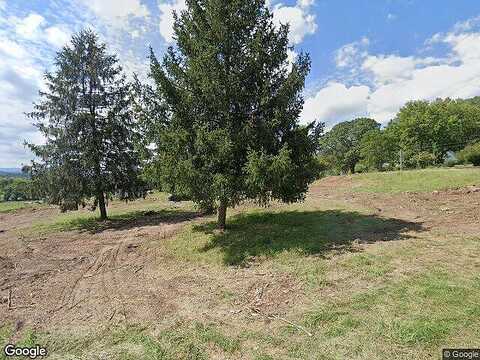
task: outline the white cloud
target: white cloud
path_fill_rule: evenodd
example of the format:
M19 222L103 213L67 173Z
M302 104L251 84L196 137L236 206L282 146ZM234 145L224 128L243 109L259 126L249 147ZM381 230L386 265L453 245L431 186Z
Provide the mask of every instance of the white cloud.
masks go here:
M364 49L368 46L370 42L367 37L363 37L360 41L350 43L343 46L336 51L335 58L336 65L339 67L344 67L351 66L358 62L359 58L366 57L367 53Z
M441 44L450 48L451 52L439 58L415 56L401 56L393 54L385 54L371 55L359 50L358 43L348 44L337 51L335 60L338 68L352 67L359 80L368 79L364 85L347 86L338 81L328 83L311 97L306 99L304 110L301 117L304 122L316 119L325 121L329 124L362 115L372 117L382 123L388 122L406 102L413 100L443 98L467 98L480 95L480 32L464 31L473 27L473 20L461 26L457 25L449 34L437 34L427 41L427 45Z
M48 27L45 31L46 36L46 40L55 47L60 48L69 42L71 35L69 31L64 29L62 29L56 26Z
M289 24L290 26L289 40L291 45L296 45L302 42L305 36L310 35L315 33L317 29L316 19L315 15L311 12L311 7L315 1L311 0L298 0L295 6L288 6L281 4L275 5L272 10L274 22L277 24Z
M34 129L22 113L31 111L31 104L42 82L43 72L26 48L20 44L2 35L0 37L0 93L1 95L0 100L0 166L12 167L18 166L20 161L26 163L32 156L29 152L25 150L22 144L25 139L31 139L34 135Z
M336 82L330 82L312 97L306 99L301 117L303 122L310 122L316 120L325 121L328 127L340 121L348 120L352 117L365 115L367 111L367 103L370 90L366 85L347 87L343 84Z
M393 55L381 55L377 56L366 56L366 57L361 66L362 70L367 71L372 73L374 77L374 81L378 83L385 84L392 82L401 81L407 79L411 79L416 69L422 66L436 63L439 60L432 58L417 58L412 56L404 57Z
M35 13L31 13L26 17L22 19L12 19L16 24L16 31L18 35L24 38L29 39L35 39L39 37L40 31L40 27L46 20L40 15Z
M99 17L112 22L112 25L117 25L119 26L123 24L125 19L131 16L134 17L145 17L149 16L149 11L146 5L142 4L140 0L83 0L84 4L89 7L91 11Z
M161 13L160 15L159 28L160 33L167 43L172 43L174 34L173 28L174 22L173 12L175 12L179 15L182 10L186 9L186 5L185 0L175 0L172 2L163 2L158 4L158 7Z
M26 50L17 43L7 38L2 38L0 42L0 52L1 52L6 56L10 56L18 59L23 57L27 55L28 53Z

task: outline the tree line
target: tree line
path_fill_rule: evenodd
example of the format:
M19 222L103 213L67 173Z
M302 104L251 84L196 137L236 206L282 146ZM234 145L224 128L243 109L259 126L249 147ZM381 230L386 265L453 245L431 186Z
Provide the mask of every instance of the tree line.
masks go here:
M33 186L33 182L29 179L24 177L18 176L14 177L10 176L0 176L0 201L18 201L35 200L39 200L40 196L37 191L37 189Z
M192 200L204 212L218 212L218 228L224 229L227 209L249 199L263 205L273 200L296 202L304 198L310 184L324 172L355 172L359 165L378 170L395 167L404 160L406 166L415 166L426 160L438 165L449 151L456 151L479 138L479 101L456 101L414 102L407 104L385 129L372 119L364 118L338 124L325 134L323 123L316 121L303 126L298 121L304 102L302 93L311 64L309 55L301 52L293 63L289 62L288 25L276 26L264 0L241 1L187 0L187 9L174 16L175 45L169 47L161 60L151 48L148 80L128 79L115 55L110 53L94 31L88 29L75 34L69 43L55 57L54 70L45 74L46 86L29 116L45 138L44 144L26 144L37 157L28 168L33 186L41 198L65 211L87 206L99 210L101 219L106 219L108 202L115 197L126 201L144 197L148 190L155 188ZM404 154L404 159L397 158L400 149Z
M249 199L265 204L274 199L291 202L303 199L310 183L319 175L319 166L316 156L324 124L313 122L307 125L299 125L298 118L304 103L302 92L310 66L309 54L300 54L292 65L288 61L288 25L275 26L264 0L226 2L215 0L187 1L187 9L176 15L174 27L176 45L169 48L161 61L150 48L149 81L128 81L116 56L109 53L106 46L92 30L80 31L55 57L55 71L45 73L46 87L29 116L46 139L44 145L27 144L37 157L30 167L33 182L42 192L42 197L66 211L89 205L100 210L100 219L107 219L107 203L114 197L126 200L142 197L151 186L191 199L205 212L218 211L218 228L224 229L227 209Z
M383 128L373 119L363 118L342 122L336 125L320 139L319 161L325 173L337 174L342 173L353 173L357 171L379 171L412 168L423 168L429 166L452 165L463 163L470 163L480 166L480 96L470 99L439 99L432 101L411 101L404 105L390 122Z

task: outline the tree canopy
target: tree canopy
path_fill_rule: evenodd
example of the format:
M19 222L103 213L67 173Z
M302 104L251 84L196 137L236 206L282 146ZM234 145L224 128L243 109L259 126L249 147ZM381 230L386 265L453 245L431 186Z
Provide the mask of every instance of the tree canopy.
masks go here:
M431 102L425 101L412 101L402 107L395 118L391 121L386 130L396 141L399 147L404 153L407 166L418 166L418 156L431 157L431 165L443 163L448 152L460 150L473 141L480 139L480 108L474 101L464 100L439 99Z
M380 128L380 124L374 120L369 118L358 118L354 120L342 122L336 125L327 133L321 138L320 143L321 155L329 158L332 166L339 171L345 173L349 171L354 174L356 165L361 159L360 153L362 137L367 133L373 130Z
M129 85L115 55L108 55L106 45L99 42L97 35L88 29L73 36L70 44L58 52L55 59L55 71L45 75L47 91L40 92L41 100L34 107L34 111L28 115L36 121L35 125L46 138L45 145L28 144L32 151L41 160L33 163L31 169L33 180L43 191L44 197L51 203L60 205L62 210L76 209L90 199L94 199L93 208L99 207L101 219L107 218L106 201L114 194L123 199L133 199L143 195L144 189L138 175L141 169L135 145L138 135L132 113Z
M275 198L289 203L303 199L309 185L317 176L318 165L314 157L323 125L312 123L302 127L297 121L303 105L302 90L311 65L308 54L299 54L295 62L289 66L288 57L288 25L276 27L264 0L237 0L226 2L218 0L187 1L187 9L180 14L176 14L174 28L176 47L170 47L160 63L151 51L151 76L155 84L152 93L164 107L164 117L153 122L156 146L152 161L152 172L165 189L188 196L202 207L218 207L218 226L224 229L226 209L246 199L254 199L263 204Z

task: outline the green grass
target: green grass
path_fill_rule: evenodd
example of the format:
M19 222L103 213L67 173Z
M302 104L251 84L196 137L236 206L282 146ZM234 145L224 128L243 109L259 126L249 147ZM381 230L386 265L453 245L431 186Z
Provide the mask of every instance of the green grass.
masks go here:
M0 202L0 213L4 213L13 212L20 209L34 207L39 207L43 205L41 204L32 202L22 201L11 201L7 202Z
M412 192L427 192L462 187L470 185L480 185L480 169L476 168L439 168L437 169L411 170L405 171L385 172L381 172L357 174L352 176L354 190L363 192L386 193L393 193L409 191Z
M110 229L126 229L142 225L152 225L164 222L170 222L183 221L197 216L197 213L190 211L185 211L174 209L160 209L158 210L130 211L131 212L114 212L110 214L108 219L104 221L99 220L95 213L87 213L83 212L77 213L70 213L65 215L61 215L51 222L45 222L39 223L31 227L30 231L39 234L45 234L66 231L74 231L95 233Z
M161 193L157 193L144 200L138 200L133 202L127 203L119 201L113 201L107 209L108 215L108 220L104 221L100 221L98 217L98 211L90 211L87 209L82 209L58 214L52 217L47 222L43 219L36 222L27 230L23 231L24 235L29 233L46 235L46 234L65 231L77 231L94 233L109 229L126 229L132 227L143 225L153 225L162 222L172 222L181 221L198 216L198 212L195 212L191 203L184 203L178 207L173 206L166 201L166 194Z
M188 226L176 236L162 241L167 256L161 259L167 268L192 268L199 272L186 279L201 278L214 290L197 295L192 284L191 303L207 301L213 308L208 314L186 313L187 309L180 301L179 310L154 324L103 325L84 333L64 330L47 332L24 331L18 343L37 343L47 346L54 359L245 359L267 360L272 359L415 359L439 358L443 347L476 347L480 338L480 277L477 270L480 253L480 238L471 236L444 234L439 231L428 231L420 224L403 220L373 215L359 204L313 198L301 204L273 207L269 209L247 208L230 210L226 232L217 232L211 218ZM67 231L91 232L178 221L195 214L190 203L174 208L161 196L127 204L116 202L109 208L110 221L98 222L95 214L84 211L62 214L34 225L32 233ZM375 192L426 191L480 183L478 169L431 169L390 173L360 174L352 177L354 190ZM291 281L295 292L287 306L281 300L278 315L306 329L311 337L299 328L278 320L250 316L248 312L249 296L259 284L271 283L266 292L275 287L277 279ZM12 326L0 326L0 345L12 336ZM229 310L243 309L232 315ZM234 279L237 270L241 277Z
M206 360L210 358L210 354L214 353L224 359L235 359L241 348L239 337L225 335L216 325L195 322L193 323L177 323L154 334L145 327L138 325L116 326L107 327L87 332L37 332L30 329L26 329L16 344L20 346L33 346L38 343L46 347L51 359L93 359L132 360L136 359L149 360L174 360L179 359ZM8 343L11 332L11 326L5 325L0 328L0 345ZM0 359L6 360L3 351L0 355Z
M369 344L375 344L375 358L430 358L429 354L439 354L440 348L447 346L473 345L479 330L480 318L474 316L479 312L478 298L480 283L474 276L460 280L454 275L440 271L432 270L402 281L390 283L352 295L345 295L320 302L305 314L304 323L316 336L313 342L318 341L317 349L322 343L335 342L340 344L339 353L343 350L350 351L358 345L360 354L359 358L367 358ZM466 327L472 329L470 336L462 339L463 343L455 338L456 334Z
M342 210L306 211L290 211L272 212L253 210L232 216L228 220L228 228L224 233L215 232L215 223L207 223L193 226L175 239L169 242L170 249L179 256L183 258L230 265L247 265L249 261L254 258L257 262L263 259L274 258L287 261L290 254L297 258L311 255L320 256L326 255L333 251L340 252L349 250L355 240L367 243L383 240L396 240L409 238L407 232L412 230L421 231L421 225L396 219L391 219Z

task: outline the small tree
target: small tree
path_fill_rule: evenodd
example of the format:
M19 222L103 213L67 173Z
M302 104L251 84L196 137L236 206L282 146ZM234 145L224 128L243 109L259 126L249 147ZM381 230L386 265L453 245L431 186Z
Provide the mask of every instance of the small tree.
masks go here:
M320 141L321 154L330 156L333 161L333 165L337 171L345 173L349 171L355 173L355 165L361 160L360 149L361 140L365 134L372 130L379 129L380 125L375 120L367 118L359 118L354 120L342 122L334 126L329 132L325 134Z
M156 138L155 171L164 189L188 196L203 208L216 206L218 210L218 227L224 229L227 208L247 199L254 199L263 204L275 198L289 203L303 199L309 184L318 176L315 155L322 127L314 123L304 126L299 125L298 118L303 105L302 89L311 64L308 55L300 54L290 70L288 62L288 25L275 26L264 0L237 1L204 0L200 1L187 0L187 9L175 17L174 29L177 46L169 48L161 65L151 52L151 74L156 86L155 95L163 100L167 109L165 119L156 121L167 123Z
M47 82L47 91L40 92L41 101L34 106L34 111L27 115L36 120L35 125L46 138L46 143L42 145L28 144L34 154L40 158L40 162L33 162L31 169L33 180L49 202L60 205L62 211L76 209L90 198L94 199L93 208L99 207L101 220L107 218L106 201L114 195L126 200L136 198L144 194L143 186L138 179L140 169L138 155L134 146L138 136L131 113L130 88L115 55L109 55L106 50L106 45L99 42L97 36L94 32L87 30L74 35L69 46L64 47L55 58L56 71L45 75Z

